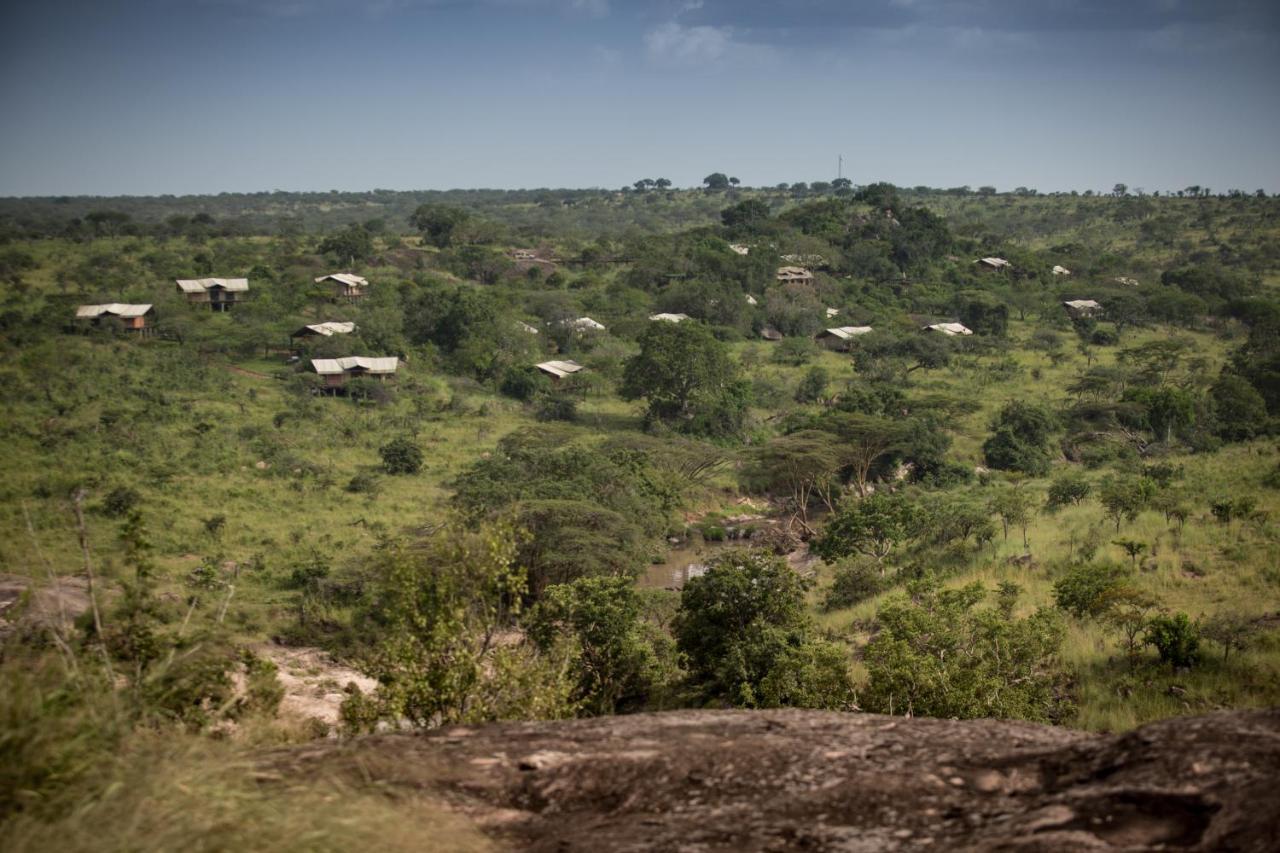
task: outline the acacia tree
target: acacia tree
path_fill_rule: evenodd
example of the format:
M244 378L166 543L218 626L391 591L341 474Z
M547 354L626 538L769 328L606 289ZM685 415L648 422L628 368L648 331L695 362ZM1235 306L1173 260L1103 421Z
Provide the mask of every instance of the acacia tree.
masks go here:
M802 526L808 531L808 507L816 495L830 511L835 512L835 500L839 485L837 475L842 459L840 446L835 437L828 433L816 430L806 430L773 439L753 453L744 474L745 479L752 487L788 494L794 508L793 518L798 518Z
M627 400L645 399L648 404L647 418L651 421L661 421L680 431L715 436L727 436L739 433L745 416L748 396L745 384L739 380L736 366L729 356L726 346L715 338L705 326L690 322L680 323L652 323L640 338L640 352L626 361L620 395Z
M907 436L907 425L902 421L889 418L858 413L835 413L827 420L827 429L839 437L843 443L844 462L850 466L852 479L859 495L864 497L868 494L871 471L876 463L892 451L902 446Z

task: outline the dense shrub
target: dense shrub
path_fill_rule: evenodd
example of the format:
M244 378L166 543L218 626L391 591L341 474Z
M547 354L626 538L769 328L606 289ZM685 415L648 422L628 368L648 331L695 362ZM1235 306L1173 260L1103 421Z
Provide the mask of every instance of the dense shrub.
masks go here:
M386 473L394 475L407 474L416 474L421 470L424 458L421 448L411 439L407 437L401 437L392 440L379 449L383 467Z

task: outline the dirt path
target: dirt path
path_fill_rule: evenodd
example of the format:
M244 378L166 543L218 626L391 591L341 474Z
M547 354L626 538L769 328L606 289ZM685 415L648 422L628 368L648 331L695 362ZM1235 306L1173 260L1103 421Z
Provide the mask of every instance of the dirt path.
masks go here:
M365 693L371 693L378 684L375 680L352 668L340 664L322 650L309 647L284 647L271 644L265 644L254 648L255 653L273 662L278 668L277 676L285 691L279 712L281 717L299 720L318 719L333 728L339 723L341 704L346 695L343 689L352 682Z

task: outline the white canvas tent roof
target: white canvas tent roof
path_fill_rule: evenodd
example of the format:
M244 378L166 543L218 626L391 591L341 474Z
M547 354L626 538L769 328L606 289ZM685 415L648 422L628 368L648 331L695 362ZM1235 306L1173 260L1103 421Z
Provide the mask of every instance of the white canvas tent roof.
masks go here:
M90 319L99 317L106 314L127 318L141 317L153 309L151 304L138 304L108 303L95 305L82 305L77 308L75 316L79 319Z
M315 372L321 375L335 375L358 369L371 374L392 374L396 372L398 367L398 357L376 357L350 356L336 359L312 359L311 363Z
M972 331L959 322L946 322L944 323L932 324L924 327L925 330L934 331L953 336L959 335L964 336L973 335Z
M1076 310L1094 310L1101 309L1102 306L1096 300L1069 300L1063 302L1063 305Z
M582 370L583 366L571 360L554 360L537 364L535 368L556 378L562 378L566 376L574 374Z
M313 280L318 284L327 280L333 280L351 286L356 286L363 287L368 286L368 282L365 278L349 273L335 273L318 277Z
M337 322L332 321L322 323L306 325L293 334L294 338L309 333L325 336L331 336L335 334L348 334L354 332L356 327L355 322Z
M690 319L689 315L682 313L660 313L649 316L650 321L665 321L677 323Z
M1011 265L1009 261L1005 259L997 257L983 257L978 262L994 268L1001 268Z
M230 292L244 292L249 290L248 278L205 278L190 280L176 280L178 286L184 293L197 293L217 287Z
M820 335L826 335L835 337L844 340L848 340L861 335L869 333L873 331L872 327L868 326L846 326L826 329Z

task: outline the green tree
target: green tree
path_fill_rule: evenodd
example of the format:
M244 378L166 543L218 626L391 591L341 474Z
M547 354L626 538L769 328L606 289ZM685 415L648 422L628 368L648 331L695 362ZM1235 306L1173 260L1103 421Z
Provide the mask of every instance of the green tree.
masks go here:
M562 643L571 642L574 648L571 669L579 677L574 698L588 713L608 715L624 709L642 707L653 690L673 674L668 637L643 621L641 595L632 579L621 577L590 577L550 587L524 623L529 635L543 652L553 653Z
M1125 477L1109 476L1103 479L1099 489L1099 500L1103 506L1107 517L1115 523L1116 533L1120 531L1122 523L1134 521L1143 509L1147 508L1157 491L1155 483L1146 477Z
M1010 594L994 607L978 607L987 594L978 582L960 589L941 589L929 583L912 585L909 596L895 598L881 607L876 616L878 632L863 651L869 678L867 689L859 696L863 708L877 712L966 719L987 717L1053 721L1064 716L1057 688L1063 680L1057 658L1063 637L1063 626L1053 612L1042 608L1027 618L1012 617Z
M471 215L463 209L443 204L424 204L419 206L409 218L410 225L421 232L425 240L438 248L447 248L454 244L455 238L461 227L471 219Z
M794 705L835 709L847 707L853 698L847 655L839 648L813 637L813 627L806 613L804 583L782 558L746 550L731 550L714 557L704 575L690 579L682 590L680 607L673 626L678 648L686 657L691 679L711 696L722 697L735 704L750 707Z
M640 351L626 362L620 393L627 400L645 399L648 404L647 416L650 421L660 421L680 431L713 436L732 436L740 432L746 412L747 391L725 346L699 323L652 323L640 337Z
M829 380L829 375L825 369L815 365L805 373L798 386L794 396L796 401L802 403L812 403L821 401L826 391Z
M1156 648L1162 662L1170 664L1173 668L1184 668L1193 666L1200 661L1200 633L1198 625L1192 622L1184 612L1173 615L1160 615L1151 619L1146 629L1145 635L1146 643Z
M1046 505L1048 509L1057 509L1069 505L1080 505L1092 493L1092 487L1088 479L1081 473L1077 471L1068 471L1055 478L1049 486Z
M811 551L829 563L857 553L876 559L883 573L883 560L899 546L920 534L923 517L918 506L901 494L877 492L867 497L847 502L828 522L820 538L813 543Z
M730 185L730 178L725 174L720 172L716 172L710 174L704 178L702 182L707 189L715 191L728 189Z
M524 592L524 574L515 561L516 537L511 528L498 525L475 528L447 523L422 542L388 542L374 552L369 603L357 621L378 642L364 660L366 671L379 681L375 695L367 698L356 692L344 703L343 712L348 724L369 727L379 719L406 719L418 727L502 719L556 718L571 715L574 683L566 673L567 657L557 651L541 653L527 644L509 645L496 642L498 632L510 627Z
M1081 619L1090 616L1097 617L1102 616L1110 605L1115 592L1126 585L1129 575L1123 567L1107 563L1092 563L1074 566L1053 584L1055 602L1058 607Z
M319 245L319 252L334 256L340 263L351 264L369 259L374 253L372 234L361 225L352 225L347 228L324 239Z
M1272 426L1268 416L1265 400L1251 384L1240 376L1224 372L1210 389L1210 397L1216 418L1215 434L1227 441L1245 441L1272 431Z
M721 214L722 223L734 232L748 234L757 232L762 224L767 223L770 218L770 208L766 202L756 199L747 199L723 210Z
M1034 513L1035 499L1030 491L1019 486L1004 486L999 489L989 502L989 510L1001 519L1004 538L1007 542L1009 526L1018 526L1022 532L1024 548L1029 548L1027 529Z
M1047 473L1050 461L1048 451L1049 440L1057 426L1057 419L1042 406L1014 399L1003 407L992 424L992 435L984 442L983 450L987 465L996 469L1021 471L1036 476Z

